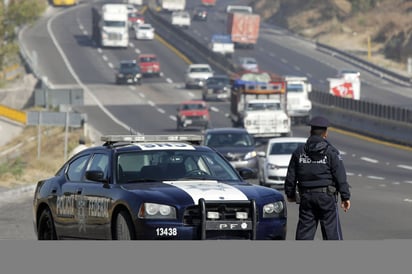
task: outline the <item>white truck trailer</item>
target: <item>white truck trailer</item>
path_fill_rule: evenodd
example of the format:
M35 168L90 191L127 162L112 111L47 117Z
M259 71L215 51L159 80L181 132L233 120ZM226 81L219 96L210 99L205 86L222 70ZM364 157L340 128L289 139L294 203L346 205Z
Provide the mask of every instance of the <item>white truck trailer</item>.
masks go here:
M92 7L92 14L93 36L99 45L103 47L120 47L127 48L129 43L128 15L127 4L116 4L108 3L110 4L97 5Z
M297 76L285 76L286 83L287 103L287 112L293 124L306 123L308 122L311 116L312 104L309 98L309 94L312 90L312 86L309 82L307 77Z

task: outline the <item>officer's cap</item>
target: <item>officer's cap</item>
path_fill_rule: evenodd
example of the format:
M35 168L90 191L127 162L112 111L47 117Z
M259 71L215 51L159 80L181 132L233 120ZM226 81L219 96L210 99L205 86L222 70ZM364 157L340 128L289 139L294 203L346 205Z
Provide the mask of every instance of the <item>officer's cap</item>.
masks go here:
M326 128L329 127L330 123L328 119L324 117L320 116L314 116L309 122L309 126L314 127L322 128Z

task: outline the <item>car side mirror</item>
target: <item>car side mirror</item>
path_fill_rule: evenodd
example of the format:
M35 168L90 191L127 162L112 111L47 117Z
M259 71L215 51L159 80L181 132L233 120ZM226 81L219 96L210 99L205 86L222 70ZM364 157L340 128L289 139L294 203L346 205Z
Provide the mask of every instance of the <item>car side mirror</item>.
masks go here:
M88 172L87 170L85 176L87 180L101 182L106 182L106 179L104 175L104 172L100 170L89 170Z
M256 179L257 177L257 172L252 169L248 168L238 168L237 171L238 171L240 176L244 179Z

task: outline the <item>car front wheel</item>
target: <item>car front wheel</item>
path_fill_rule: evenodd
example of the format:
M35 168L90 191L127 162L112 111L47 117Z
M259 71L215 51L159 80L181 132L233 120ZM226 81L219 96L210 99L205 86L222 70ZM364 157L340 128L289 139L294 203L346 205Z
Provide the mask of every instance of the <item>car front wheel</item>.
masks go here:
M40 216L38 223L38 240L57 240L57 237L54 224L53 218L51 213L49 209L48 208L43 210Z
M113 234L113 239L116 240L133 240L135 239L135 235L132 221L129 214L124 210L122 210L117 213L114 225Z

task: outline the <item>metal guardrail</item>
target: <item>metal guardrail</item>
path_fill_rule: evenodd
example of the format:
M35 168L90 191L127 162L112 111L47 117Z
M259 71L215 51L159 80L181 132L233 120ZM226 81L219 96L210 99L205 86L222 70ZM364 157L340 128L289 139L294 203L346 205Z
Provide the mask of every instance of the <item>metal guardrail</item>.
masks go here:
M382 78L395 83L407 86L412 86L412 75L408 76L402 75L393 71L380 67L374 64L356 56L347 52L343 51L321 43L317 42L316 46L318 50L322 51L355 65L364 69Z

